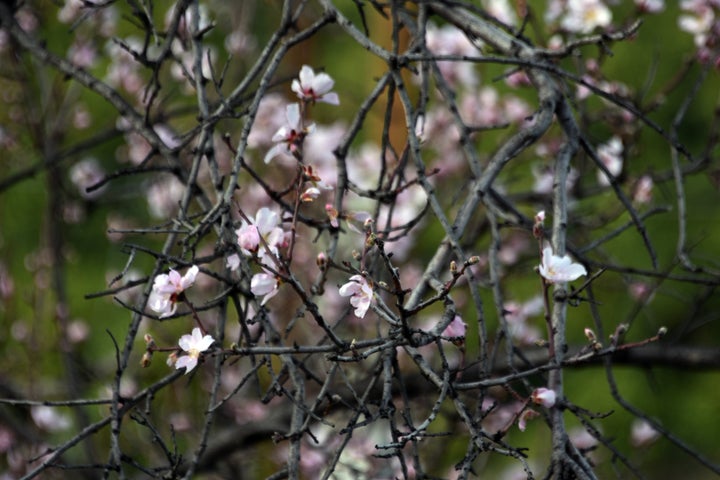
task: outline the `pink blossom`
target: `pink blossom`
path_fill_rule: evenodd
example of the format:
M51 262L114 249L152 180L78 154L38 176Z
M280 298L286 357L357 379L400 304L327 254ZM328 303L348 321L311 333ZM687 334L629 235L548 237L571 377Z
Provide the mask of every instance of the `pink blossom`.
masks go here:
M340 287L339 294L344 297L351 296L350 303L355 309L354 313L357 318L364 318L372 302L374 293L372 288L365 278L361 275L356 274L350 277L350 281Z
M523 432L526 430L527 422L539 416L539 413L534 410L530 409L526 409L521 414L518 419L518 428Z
M278 129L272 138L272 142L276 144L267 152L264 158L264 163L268 163L279 154L294 156L295 153L299 153L304 138L314 130L315 125L311 124L306 127L303 126L302 118L300 114L299 104L295 103L286 106L286 115L287 123Z
M638 181L635 187L633 194L633 200L637 203L641 204L645 204L649 203L652 199L652 191L654 184L652 178L648 175L643 175Z
M155 277L152 291L148 299L148 306L154 311L160 313L160 318L164 318L174 314L176 310L176 305L179 297L184 291L192 286L199 271L198 267L194 265L182 276L176 271L171 268L169 274L161 274Z
M664 0L635 0L637 7L642 11L650 13L658 13L662 11L665 7Z
M186 368L186 374L193 370L196 366L201 353L207 350L214 342L213 336L207 335L203 336L200 329L196 327L192 331L191 335L185 334L179 339L178 344L187 354L178 358L175 362L175 369Z
M571 259L568 255L560 256L554 255L551 247L544 247L542 261L539 267L540 274L550 283L559 283L573 281L582 276L587 275L587 271L583 265L577 263L573 263Z
M556 401L556 395L555 391L547 388L542 387L535 389L532 393L531 398L534 403L544 406L546 408L551 408L555 405Z
M69 428L73 424L69 416L63 413L59 412L57 408L44 405L36 405L31 408L31 416L36 425L42 429L54 432L65 430Z
M651 444L659 438L660 434L650 423L642 419L636 419L633 423L631 429L631 442L634 447L639 447Z
M300 99L307 102L322 102L334 105L339 105L339 98L336 92L331 92L334 85L334 81L327 73L320 73L316 75L313 69L304 64L300 71L298 79L293 80L291 87L292 91L295 92Z
M477 53L477 48L462 31L455 27L450 25L445 25L439 28L432 23L428 23L426 30L426 43L428 50L437 55L473 55ZM478 75L476 70L473 65L469 62L438 61L437 65L446 81L453 86L459 84L468 87L474 87L478 82Z
M235 253L233 253L226 258L226 265L229 270L233 271L237 270L240 266L240 262L241 262L239 255Z
M536 296L522 304L515 302L509 302L504 306L505 318L509 335L514 339L525 345L534 344L541 336L539 329L533 325L528 323L528 318L542 313L544 309L544 299L540 296Z
M250 217L250 223L244 222L242 226L235 231L238 238L238 243L244 255L251 256L253 252L257 252L258 257L262 258L269 249L273 254L277 254L279 248L286 246L286 232L279 226L281 222L279 214L266 207L262 207L257 212L254 219Z
M100 182L105 177L105 173L98 161L94 158L87 158L71 166L70 175L71 180L78 190L81 196L88 199L92 199L98 197L104 191L104 186L90 192L87 191L88 188Z
M458 314L450 323L445 329L442 334L443 336L452 338L456 338L465 337L467 325Z

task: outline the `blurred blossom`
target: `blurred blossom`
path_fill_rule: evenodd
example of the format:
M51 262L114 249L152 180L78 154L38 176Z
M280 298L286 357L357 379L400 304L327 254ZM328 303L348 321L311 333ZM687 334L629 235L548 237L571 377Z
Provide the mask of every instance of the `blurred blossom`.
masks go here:
M227 52L236 55L243 55L252 52L256 46L256 41L253 36L237 28L235 28L230 34L225 37L224 46Z
M82 68L88 68L93 66L97 58L97 52L94 44L88 41L78 40L77 40L68 48L67 57L75 66Z
M311 164L314 174L321 180L320 184L316 184L315 186L322 189L328 189L333 188L337 182L337 160L333 152L342 141L347 129L343 124L337 122L329 126L321 125L316 127L311 135L307 136L303 144L303 156L306 164ZM348 159L348 174L355 182L355 177L349 172L356 170L351 170L351 161Z
M178 209L180 200L182 199L185 191L185 186L174 176L164 176L149 187L146 193L149 211L153 217L160 219L166 219L172 216Z
M648 302L652 297L654 291L653 286L645 282L636 282L630 283L628 287L630 295L632 298L639 302Z
M680 4L683 14L678 17L678 25L680 29L693 35L696 47L701 48L705 47L708 39L708 35L715 21L715 16L712 5L706 0L682 0Z
M508 302L504 307L505 314L504 317L506 321L509 335L515 340L525 345L530 345L535 343L541 336L540 330L535 326L528 324L528 319L544 312L544 302L542 296L538 295L524 303Z
M18 320L13 322L10 329L10 333L13 339L18 342L23 342L28 339L30 332L29 325L23 320Z
M120 278L116 280L119 272L115 271L107 271L105 275L106 283L110 286L110 282L114 280L119 283L113 283L112 287L119 285L126 286L136 281L143 279L143 275L138 269L131 268ZM140 298L142 293L142 284L138 284L134 286L117 292L116 291L115 296L124 303L129 304L137 302Z
M507 25L513 26L517 24L517 15L510 4L509 0L484 0L484 4L488 14L494 17L501 22L505 23Z
M15 439L12 430L11 430L3 425L0 425L0 453L5 453L9 451L15 443Z
M286 102L283 96L278 94L271 93L264 96L260 101L255 119L248 136L248 147L253 148L260 148L269 146L273 143L272 139L275 132L283 126L286 120Z
M58 20L62 23L70 23L80 16L81 13L84 6L83 0L65 0L63 7L59 10L57 16Z
M652 192L654 185L652 178L648 175L643 175L637 182L633 194L633 199L635 203L642 204L646 204L652 202Z
M83 198L90 199L96 198L101 195L105 188L105 185L90 192L87 191L88 188L100 182L105 177L105 173L98 161L94 158L87 158L74 164L70 170L70 178Z
M200 329L195 326L190 335L186 334L179 339L178 344L186 354L177 358L175 365L176 369L186 368L185 374L187 374L195 368L198 362L201 353L209 349L215 340L209 335L203 335Z
M357 318L364 318L373 300L373 296L374 296L372 287L362 275L354 275L349 278L350 281L341 286L339 290L339 294L344 297L351 296L350 303L355 308L354 313Z
M532 173L535 179L533 187L533 192L540 194L551 194L553 190L554 178L554 173L550 168L538 167L532 168ZM566 189L571 191L575 184L575 183L579 177L577 170L571 167L566 178Z
M499 261L506 265L514 265L519 259L521 255L527 252L531 249L529 239L526 232L513 232L506 238L502 242L499 250L497 254Z
M462 31L451 25L445 25L439 28L435 26L432 22L428 22L426 30L426 47L435 55L452 55L475 56L479 53L477 49ZM452 86L459 85L470 88L474 87L479 81L479 77L475 68L471 62L446 61L438 61L437 65L445 80Z
M13 295L15 286L13 279L8 269L4 263L0 260L0 298L7 299Z
M140 66L128 52L122 47L116 43L112 42L107 42L106 47L105 57L112 61L108 66L105 79L111 86L123 88L127 92L133 94L139 93L145 82L140 75ZM138 39L134 37L123 39L128 47L137 51L142 51L142 42Z
M299 78L292 81L291 90L296 93L301 100L312 103L318 102L322 102L334 105L339 105L339 98L336 92L331 92L334 85L334 80L326 73L320 73L316 75L313 69L307 65L303 65L299 73Z
M622 141L619 137L614 136L607 142L600 145L597 149L597 154L599 159L608 170L610 174L613 178L617 177L622 172L623 164L623 158L622 158L624 149ZM597 174L598 181L601 185L606 186L610 185L610 180L605 173L598 169Z
M233 253L226 258L226 266L229 270L234 271L236 271L240 266L240 258L238 254L234 253Z
M531 86L532 84L527 74L524 70L518 70L505 77L506 84L512 87L517 88L523 86Z
M86 214L84 205L79 202L75 201L66 201L63 206L63 219L66 223L71 224L76 224L80 223L85 220Z
M458 338L465 337L467 325L458 314L454 318L442 333L442 336L452 338Z
M560 24L563 29L569 32L586 34L590 33L598 27L603 28L608 27L612 20L612 13L602 0L552 0L548 8L548 13L555 14L562 10Z
M85 129L89 127L92 123L92 117L85 104L76 104L73 110L72 119L73 126L78 129Z
M185 50L178 41L172 44L174 53L178 61L171 64L170 72L174 79L183 84L187 93L191 93L195 91L195 82L194 77L188 77L188 75L194 75L194 71L195 53L189 50ZM213 65L213 59L218 56L213 48L206 47L202 56L200 65L202 78L209 79L214 78Z
M68 416L59 412L57 407L52 407L42 405L44 406L35 406L31 407L31 415L36 425L40 428L52 432L56 432L68 429L72 423Z
M665 7L664 0L635 0L635 4L637 5L638 9L644 12L653 13L658 13L662 11Z
M19 8L16 13L16 19L21 28L26 32L30 32L35 30L38 25L38 19L33 11L29 8Z
M118 242L122 240L126 234L120 230L127 230L133 228L133 225L130 220L122 216L119 213L109 212L106 218L106 226L107 224L106 235L111 242Z
M575 447L581 450L587 450L591 449L597 445L599 440L595 437L583 427L573 427L568 433L570 440Z
M538 270L544 279L551 283L558 283L574 281L580 277L588 274L584 266L578 263L574 263L568 255L560 256L555 255L551 247L546 247L543 249L542 260Z
M643 419L635 419L632 424L631 431L631 444L635 447L640 447L649 445L655 442L660 436L660 434L650 423Z
M68 324L66 331L66 335L68 340L72 343L79 343L87 339L89 335L90 329L88 325L84 320L78 319L79 320L74 320Z

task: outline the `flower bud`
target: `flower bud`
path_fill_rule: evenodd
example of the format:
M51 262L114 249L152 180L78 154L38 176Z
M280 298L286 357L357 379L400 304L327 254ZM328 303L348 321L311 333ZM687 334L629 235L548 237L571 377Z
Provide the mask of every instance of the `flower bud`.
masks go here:
M467 265L474 265L480 262L480 257L476 255L472 256L467 260Z
M172 352L168 357L167 361L166 362L168 366L172 367L174 366L176 362L178 357L177 352Z
M541 405L547 408L551 408L555 405L557 397L555 391L547 388L542 387L535 389L532 393L531 398L534 403Z
M140 363L141 363L142 368L146 368L150 365L152 358L152 352L150 351L146 351L143 355Z
M456 274L457 272L457 264L453 259L450 264L450 271L452 274Z
M324 252L320 252L317 256L316 259L316 263L320 270L325 270L327 266L328 260Z
M586 337L591 343L595 343L597 340L596 336L592 329L588 328L584 328L584 333Z

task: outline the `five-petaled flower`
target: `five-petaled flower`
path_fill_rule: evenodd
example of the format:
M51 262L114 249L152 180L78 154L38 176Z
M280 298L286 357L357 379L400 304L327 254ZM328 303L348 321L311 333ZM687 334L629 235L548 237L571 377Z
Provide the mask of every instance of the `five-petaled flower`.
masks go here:
M547 408L551 408L555 405L557 397L555 391L544 387L541 387L534 390L531 395L531 398L534 403L541 405Z
M581 276L587 275L587 271L583 265L577 263L573 263L571 259L568 255L560 256L554 255L551 247L545 247L543 250L542 261L539 267L539 271L543 278L551 283L569 282L575 280Z
M314 131L315 124L304 126L300 112L299 104L295 103L286 106L286 114L287 124L278 129L272 138L272 140L275 144L266 154L263 162L267 163L281 153L292 156L300 152L302 143L305 137Z
M178 301L185 290L192 286L199 271L198 267L194 265L182 276L176 271L171 268L169 274L161 274L155 277L152 291L148 299L148 306L154 311L160 313L160 318L164 318L173 315L176 310Z
M350 281L340 287L339 292L340 296L351 296L350 303L355 309L354 314L359 318L364 318L373 300L373 290L371 286L362 275L357 274L350 277Z
M179 339L178 344L187 354L178 358L175 363L175 369L186 368L186 374L193 370L197 365L200 354L208 349L214 342L213 336L207 335L203 335L200 329L195 327L190 335L186 334Z
M334 105L339 105L339 98L336 92L331 92L334 85L334 81L327 73L320 73L316 75L314 71L311 67L304 65L299 72L299 79L292 80L291 89L295 92L300 99L307 102L322 102Z

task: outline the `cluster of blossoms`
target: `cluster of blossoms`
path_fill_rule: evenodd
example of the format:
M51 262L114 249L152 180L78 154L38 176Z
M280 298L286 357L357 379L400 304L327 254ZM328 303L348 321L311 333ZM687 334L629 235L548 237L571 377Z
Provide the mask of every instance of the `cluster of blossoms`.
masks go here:
M682 0L680 4L683 14L678 17L678 25L680 29L693 35L694 42L697 49L697 55L700 60L704 62L713 62L717 67L720 62L720 53L718 50L720 47L720 19L717 14L720 9L720 1L716 0Z
M194 264L183 276L172 268L168 274L161 274L155 277L152 291L148 299L148 305L150 309L160 314L159 318L167 318L176 312L178 302L184 299L184 292L194 284L200 268ZM176 369L185 368L187 374L196 367L201 353L207 350L215 341L211 335L203 335L200 328L195 327L190 335L183 335L178 342L179 347L187 354L177 358L176 354L171 355L168 363L174 363ZM150 339L150 343L154 346L154 342Z

